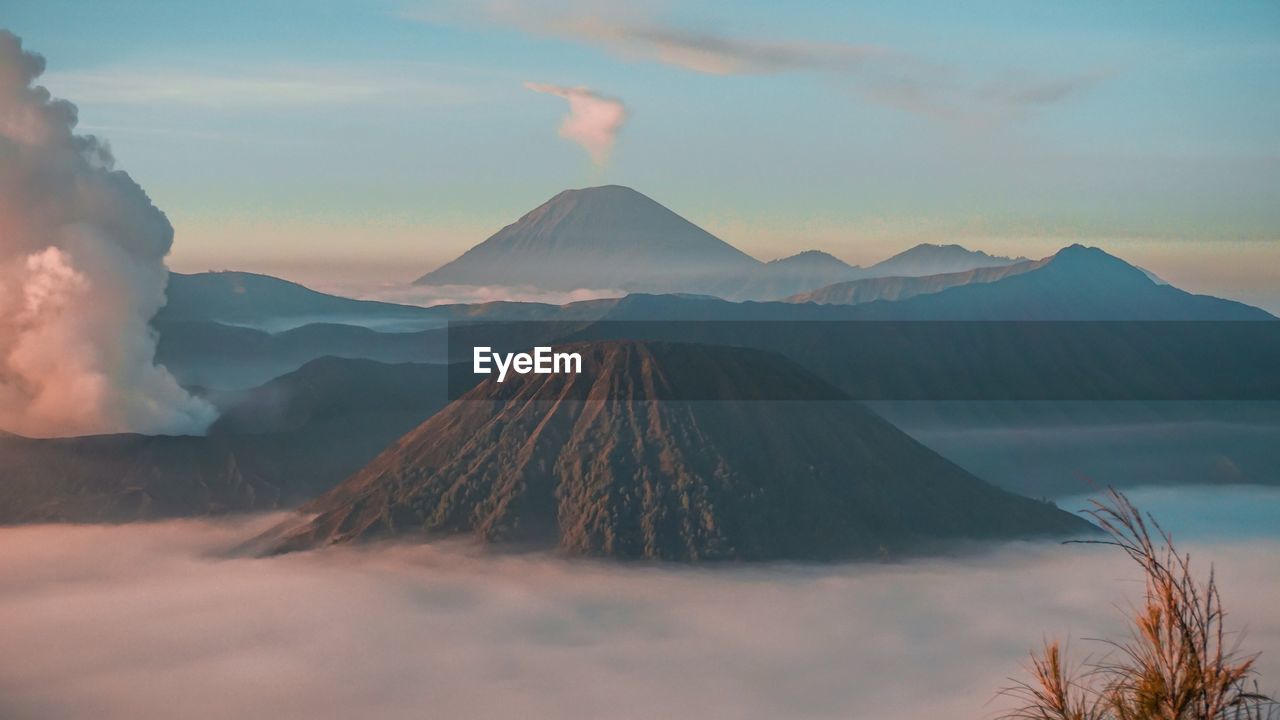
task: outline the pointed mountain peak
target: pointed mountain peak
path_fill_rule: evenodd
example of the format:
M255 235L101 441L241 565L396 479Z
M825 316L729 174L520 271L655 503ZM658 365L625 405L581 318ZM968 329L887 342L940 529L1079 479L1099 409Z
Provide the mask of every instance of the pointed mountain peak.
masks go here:
M610 185L562 191L453 261L418 279L417 284L534 286L546 290L605 289L668 291L698 289L698 279L710 275L750 272L763 264L641 193L624 186Z

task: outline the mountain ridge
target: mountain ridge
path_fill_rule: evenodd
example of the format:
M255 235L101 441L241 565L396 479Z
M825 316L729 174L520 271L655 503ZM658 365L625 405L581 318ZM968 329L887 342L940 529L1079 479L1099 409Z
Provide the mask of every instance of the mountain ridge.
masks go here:
M979 268L957 272L918 276L898 276L872 277L832 284L807 292L783 298L784 303L810 303L832 305L853 305L880 300L900 300L919 295L936 293L951 287L975 283L992 282L1040 267L1045 261L1029 261Z
M618 184L562 191L451 261L414 280L416 285L531 286L546 290L611 289L623 292L708 293L730 300L774 300L836 282L881 275L916 276L1008 264L1018 261L952 245L920 244L867 268L855 267L824 251L808 250L764 263L722 240L636 190Z
M1100 249L1075 243L1044 259L1040 266L990 282L954 286L932 294L918 295L894 302L880 300L855 307L854 313L862 319L1005 320L1275 320L1269 312L1236 301L1189 293L1169 285L1157 284L1147 272Z
M1099 249L1075 244L1037 262L1007 270L1005 276L991 282L957 285L896 300L880 299L853 305L777 302L733 302L705 300L684 300L667 295L631 294L613 305L602 319L610 320L918 320L1023 321L1071 320L1277 320L1269 312L1240 302L1206 295L1198 295L1152 281L1146 272Z
M921 243L866 268L868 275L884 277L911 277L969 271L977 268L1008 265L1028 260L1022 257L1014 258L991 255L983 251L970 250L958 244Z
M170 272L166 292L166 303L152 321L158 324L199 321L208 321L252 325L289 321L296 325L300 319L346 318L379 319L386 321L414 321L429 318L432 314L429 308L377 301L348 298L320 292L297 283L269 275L244 271L222 270L189 274Z

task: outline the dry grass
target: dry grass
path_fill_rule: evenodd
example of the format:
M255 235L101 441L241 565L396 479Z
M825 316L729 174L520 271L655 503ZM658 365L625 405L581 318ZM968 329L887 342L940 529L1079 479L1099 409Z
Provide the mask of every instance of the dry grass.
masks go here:
M1189 556L1177 553L1170 536L1148 515L1142 514L1121 492L1110 490L1106 501L1096 501L1088 514L1111 538L1088 542L1120 548L1143 569L1146 597L1131 619L1131 630L1127 640L1101 640L1110 650L1102 659L1071 666L1058 642L1047 641L1040 653L1032 653L1028 680L1019 681L1001 693L1022 700L1022 706L1002 717L1008 720L1258 720L1280 718L1276 703L1258 691L1255 664L1258 655L1241 654L1237 641L1229 641L1220 594L1212 569L1202 582L1192 574Z

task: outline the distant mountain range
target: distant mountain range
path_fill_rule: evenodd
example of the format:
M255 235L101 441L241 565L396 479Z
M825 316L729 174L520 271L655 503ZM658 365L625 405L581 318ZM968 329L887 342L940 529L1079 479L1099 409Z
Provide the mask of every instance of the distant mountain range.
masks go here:
M885 279L881 282L843 283L816 291L812 297L848 301L840 305L799 302L809 296L788 297L788 302L727 302L713 298L666 295L634 295L619 302L602 317L613 320L961 320L973 321L1122 320L1275 320L1269 312L1239 302L1195 294L1153 281L1146 272L1097 248L1072 245L1041 261L1025 261L995 269L909 279Z
M698 292L729 300L770 300L782 298L799 288L814 288L862 276L865 271L861 268L850 265L826 252L809 250L762 264L749 272L731 276L711 276L702 280Z
M1275 320L1268 312L1237 302L1195 294L1152 280L1150 273L1097 249L1074 245L1044 259L922 277L865 278L831 285L778 302L732 302L707 294L639 294L560 305L508 302L416 308L338 298L263 276L251 276L250 286L274 290L256 293L261 303L253 308L238 308L236 299L209 298L202 312L185 311L177 316L209 318L174 322L168 313L155 321L161 336L156 358L185 384L220 389L250 387L297 368L309 360L329 355L392 362L448 362L446 324L489 322L697 321L1014 320L1183 320ZM804 253L771 264L809 273L848 270L848 266L822 253ZM238 294L236 282L198 283L212 293ZM290 329L278 332L226 324L238 318L269 328L277 322ZM325 321L294 327L287 318L319 318ZM182 295L190 285L180 278L170 289ZM379 318L397 318L395 326L379 325ZM380 330L348 323L369 321ZM550 340L564 329L547 328ZM711 337L674 338L707 342ZM407 328L431 328L426 330L387 332ZM193 306L189 296L180 305Z
M955 245L921 244L867 268L852 266L827 253L810 250L766 263L755 260L632 189L616 186L564 191L452 262L420 278L417 283L534 286L557 290L609 287L624 295L637 293L679 296L668 301L646 303L650 309L665 303L680 314L702 300L779 301L797 305L866 305L851 316L881 319L1254 319L1270 315L1242 304L1181 292L1148 272L1098 250L1076 245L1039 261L994 256ZM459 320L595 319L636 309L636 303L613 298L559 306L533 303L505 302L425 308L343 298L319 293L290 282L251 273L223 272L171 276L168 304L154 321L160 327L192 322L213 322L281 331L309 323L358 324L381 330L425 330ZM809 312L748 304L731 310L704 303L697 311L749 317L809 317Z
M419 323L432 315L426 308L373 301L358 300L321 293L292 282L261 274L233 271L221 271L193 274L170 273L166 293L167 301L154 320L157 325L198 321L214 321L229 324L257 326L273 329L286 329L310 322L334 322L353 321L362 324L376 323L391 327L406 323Z
M412 332L379 332L363 326L327 322L309 324L276 333L209 321L194 321L161 324L155 360L170 370L180 384L217 390L251 387L298 368L310 361L326 356L366 359L389 363L446 363L446 331L441 328Z
M495 319L519 320L562 319L597 316L596 306L607 309L616 299L581 301L565 306L534 302L500 300L478 303L436 305L425 307L343 297L316 291L297 283L262 274L234 271L213 271L194 274L170 273L167 291L167 302L151 322L158 329L210 323L277 334L291 331L307 325L351 325L384 332L397 333L443 328L449 322Z
M533 286L548 290L613 289L623 292L704 293L730 300L774 300L837 282L884 275L912 276L961 271L1016 262L952 245L922 244L866 269L848 264L829 254L811 250L767 263L756 260L635 190L617 185L564 191L456 259L416 280L421 285Z
M1020 537L1088 532L1088 524L1050 505L993 488L936 454L781 356L751 350L682 344L618 342L579 346L586 357L582 375L520 376L501 384L489 379L389 447L361 471L301 510L308 519L281 527L264 540L271 551L286 551L380 537L466 534L489 542L557 548L570 554L684 561L836 558L878 555L967 538ZM679 400L712 385L739 398L729 402L683 402ZM778 392L794 399L788 403L767 400Z
M1008 264L977 268L964 271L916 276L897 275L884 277L873 277L830 284L811 291L784 298L784 302L844 305L853 305L882 300L900 300L918 295L932 294L955 286L992 282L1041 267L1047 261L1022 261Z
M855 314L862 319L1001 320L1266 320L1275 318L1263 310L1239 302L1189 293L1169 285L1156 284L1146 272L1101 250L1074 244L1036 265L1019 265L1025 272L1012 272L992 282L974 282L893 302L875 302L859 306Z
M249 285L273 292L256 292L261 304L239 310L236 301L211 297L198 315L193 308L176 316L213 318L176 322L168 312L156 321L161 334L157 358L185 384L217 388L250 387L325 355L374 359L383 362L447 362L445 323L476 322L639 320L649 321L936 320L1218 320L1275 320L1268 312L1241 303L1187 292L1152 280L1150 274L1098 249L1073 245L1045 259L922 277L868 278L838 283L779 302L730 302L708 294L635 295L561 305L509 302L415 308L337 298L269 278L253 275ZM399 318L412 326L433 328L411 332L386 332L340 322L344 318L379 318ZM269 327L274 318L334 318L274 333L224 323L249 318ZM807 253L775 263L812 273L838 267L836 258ZM211 293L236 293L237 283L199 284ZM186 280L179 279L173 287L185 294ZM179 304L191 307L189 296Z
M925 243L913 247L867 268L865 277L913 277L962 272L978 268L1003 266L1025 261L1026 258L1012 258L990 255L981 251L973 251L956 244L933 244Z

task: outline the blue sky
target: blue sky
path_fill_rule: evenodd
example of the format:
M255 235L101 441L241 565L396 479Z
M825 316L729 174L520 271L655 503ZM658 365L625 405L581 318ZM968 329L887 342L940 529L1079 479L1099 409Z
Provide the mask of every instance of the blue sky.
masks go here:
M1075 240L1102 245L1191 289L1238 297L1280 310L1280 6L1274 2L894 2L725 2L656 4L515 2L92 2L0 0L0 22L48 58L47 87L81 106L81 129L109 138L121 164L169 215L178 231L172 265L182 270L228 267L263 270L322 284L344 276L403 281L447 260L561 189L610 182L633 186L764 260L814 246L864 264L919 242L951 242L1034 258ZM569 108L562 98L526 90L526 81L589 89L624 103L628 115L605 166L556 132Z

